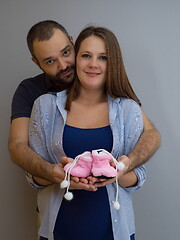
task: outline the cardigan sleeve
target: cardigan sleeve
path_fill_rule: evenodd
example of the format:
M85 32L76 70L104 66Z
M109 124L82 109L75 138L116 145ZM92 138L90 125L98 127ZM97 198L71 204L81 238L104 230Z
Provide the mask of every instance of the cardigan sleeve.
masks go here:
M128 191L135 191L142 187L146 179L146 169L144 165L139 166L141 167L136 168L133 170L136 175L138 180L136 185L132 187L126 188L124 188Z
M44 115L44 111L42 108L42 107L45 103L43 102L42 106L41 103L41 97L39 97L34 103L32 110L29 127L29 145L32 149L34 151L45 160L48 161L50 158L47 149L46 145L45 122ZM26 173L26 178L29 184L34 188L41 189L45 187L40 185L39 185L33 180L33 176L31 174L27 173ZM43 115L42 113L43 111Z
M142 111L138 104L131 100L127 100L126 102L125 113L125 120L124 118L125 126L125 155L127 155L132 151L139 139L143 131L143 122ZM146 169L144 165L142 165L134 169L134 173L135 173L138 179L136 186L132 187L126 188L127 191L133 191L137 190L144 184L146 177Z

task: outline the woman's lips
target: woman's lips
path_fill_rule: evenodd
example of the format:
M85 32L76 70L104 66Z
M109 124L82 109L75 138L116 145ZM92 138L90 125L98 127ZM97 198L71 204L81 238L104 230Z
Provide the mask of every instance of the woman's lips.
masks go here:
M87 75L93 77L94 77L100 74L101 73L91 72L86 72Z

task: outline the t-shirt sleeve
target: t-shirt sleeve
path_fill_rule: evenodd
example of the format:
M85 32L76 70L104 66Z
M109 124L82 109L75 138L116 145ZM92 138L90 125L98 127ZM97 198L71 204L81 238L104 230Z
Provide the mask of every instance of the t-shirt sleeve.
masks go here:
M27 88L23 83L20 83L20 84L16 90L13 97L12 101L11 110L11 121L16 118L22 117L26 117L30 118L32 107L34 102L29 95Z

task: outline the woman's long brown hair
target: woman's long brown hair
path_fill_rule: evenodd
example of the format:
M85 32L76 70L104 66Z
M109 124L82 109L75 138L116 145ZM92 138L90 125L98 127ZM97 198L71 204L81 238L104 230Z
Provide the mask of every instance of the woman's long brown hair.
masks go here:
M106 48L107 64L107 77L105 86L105 90L107 94L114 98L119 97L124 97L132 99L139 104L138 100L134 91L128 79L125 69L121 52L119 44L116 37L109 29L102 27L97 27L91 26L84 29L79 35L75 43L75 57L77 57L82 41L91 36L95 36L101 38L105 43ZM69 111L70 110L71 102L76 99L79 95L80 91L80 83L77 75L72 86L69 90L67 94L67 99L65 109Z

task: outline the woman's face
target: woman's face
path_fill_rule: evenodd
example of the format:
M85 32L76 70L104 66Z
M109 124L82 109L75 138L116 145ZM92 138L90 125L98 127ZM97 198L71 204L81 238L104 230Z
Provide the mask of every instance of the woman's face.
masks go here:
M81 42L80 48L76 59L76 65L77 75L82 86L89 89L104 89L105 82L106 80L107 64L107 60L106 49L104 41L100 38L95 36L90 36Z

